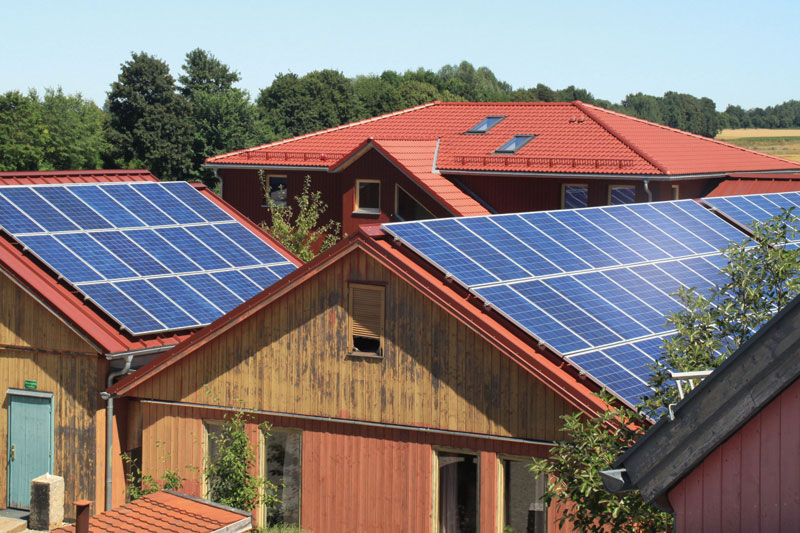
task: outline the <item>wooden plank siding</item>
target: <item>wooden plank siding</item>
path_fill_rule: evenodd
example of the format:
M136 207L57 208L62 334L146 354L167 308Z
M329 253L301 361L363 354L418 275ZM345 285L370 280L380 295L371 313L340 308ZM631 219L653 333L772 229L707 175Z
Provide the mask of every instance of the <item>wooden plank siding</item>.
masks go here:
M349 419L550 441L561 438L559 416L573 410L549 389L474 332L357 248L261 311L137 387L133 394L137 397L211 405L242 406L258 410ZM386 314L383 359L347 357L347 281L385 282L386 286Z
M302 431L301 523L304 529L317 533L345 531L406 531L425 532L431 530L433 497L433 457L435 448L447 448L476 451L480 454L479 511L481 531L497 531L502 512L498 507L498 457L502 454L523 457L541 457L549 450L546 446L341 423L262 415L252 415L246 427L253 446L258 451L260 434L257 424L268 422L275 428L292 428ZM159 478L167 468L186 476L182 491L195 496L202 496L203 421L221 419L231 413L219 410L142 402L143 440L143 461L145 472ZM548 513L548 531L557 531L557 512Z
M36 381L38 391L53 393L54 426L54 474L65 477L65 497L67 516L74 516L70 502L79 499L95 499L97 429L94 416L100 401L98 383L99 356L91 346L29 294L5 276L0 275L0 393L2 400L0 411L0 453L4 458L8 458L8 389L24 389L26 379ZM7 506L7 461L3 459L0 463L0 508Z
M800 381L796 381L708 456L669 492L669 500L675 511L677 532L746 531L751 532L794 531L800 523L800 427L797 422L800 412Z

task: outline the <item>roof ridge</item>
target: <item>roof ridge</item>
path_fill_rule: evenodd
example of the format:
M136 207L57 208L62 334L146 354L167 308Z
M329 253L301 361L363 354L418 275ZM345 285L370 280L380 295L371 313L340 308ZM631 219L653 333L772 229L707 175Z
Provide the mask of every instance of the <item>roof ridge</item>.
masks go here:
M23 176L57 176L80 175L98 175L115 174L126 175L130 174L137 175L153 175L148 169L79 169L77 170L48 170L44 171L40 170L34 171L4 171L0 172L0 177Z
M303 139L310 138L328 133L361 125L387 118L416 111L441 104L439 101L433 101L421 105L361 120L362 121L353 122L334 127L305 134L253 147L217 155L207 158L205 162L213 162L223 158L247 153L275 146L279 146L291 142Z
M671 173L657 162L651 156L625 136L618 131L602 121L595 115L595 111L602 109L577 100L572 103L579 109L589 116L592 120L605 130L624 144L648 163L665 175L669 175Z
M435 102L441 105L448 106L495 106L499 105L518 106L544 106L548 105L561 106L566 106L573 105L574 102L545 102L541 101L531 102L509 101L474 102L448 101L450 102Z
M730 148L752 154L766 157L800 166L800 163L766 153L748 149L743 147L683 130L665 125L645 120L641 118L581 102L578 102L583 106L591 107L593 110L629 119L655 127L669 131L678 133L700 140L713 143Z

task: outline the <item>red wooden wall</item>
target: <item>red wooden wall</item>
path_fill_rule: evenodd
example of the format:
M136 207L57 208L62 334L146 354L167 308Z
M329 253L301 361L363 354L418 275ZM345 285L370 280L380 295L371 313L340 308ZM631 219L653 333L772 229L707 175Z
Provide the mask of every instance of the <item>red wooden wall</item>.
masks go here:
M669 499L675 511L676 521L675 533L729 531L748 532L800 531L800 381L796 381L729 439L716 449L669 493Z
M479 502L480 530L484 532L498 531L498 453L520 457L543 456L549 451L547 446L344 423L259 415L251 418L248 428L254 447L258 449L258 423L267 420L275 427L302 429L301 525L303 529L317 533L351 531L390 532L404 531L431 532L433 496L433 456L437 448L476 452L480 458ZM202 497L201 471L186 467L201 467L204 453L202 420L223 418L225 411L175 405L141 403L143 443L157 443L143 446L145 472L159 478L165 469L176 470L187 478L181 490L195 496ZM548 531L557 532L558 511L552 508L548 515Z

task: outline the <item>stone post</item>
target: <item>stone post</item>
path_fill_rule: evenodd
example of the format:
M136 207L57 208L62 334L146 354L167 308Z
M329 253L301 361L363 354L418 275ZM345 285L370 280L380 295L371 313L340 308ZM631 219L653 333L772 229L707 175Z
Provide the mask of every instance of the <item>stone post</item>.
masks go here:
M50 530L60 525L64 517L64 494L65 486L63 477L47 474L31 480L31 510L29 520L29 528L35 530Z

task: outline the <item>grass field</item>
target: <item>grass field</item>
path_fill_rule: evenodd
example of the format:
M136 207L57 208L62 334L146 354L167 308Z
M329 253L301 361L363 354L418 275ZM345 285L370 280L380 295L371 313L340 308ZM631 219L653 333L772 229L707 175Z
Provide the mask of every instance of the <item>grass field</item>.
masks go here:
M791 160L800 162L800 129L762 129L751 128L747 129L727 129L718 134L716 139L750 149L755 150Z

